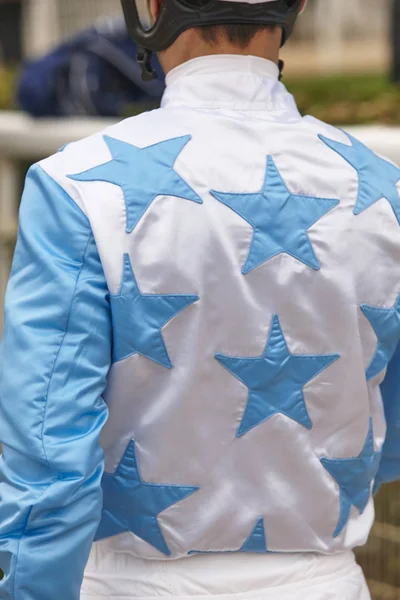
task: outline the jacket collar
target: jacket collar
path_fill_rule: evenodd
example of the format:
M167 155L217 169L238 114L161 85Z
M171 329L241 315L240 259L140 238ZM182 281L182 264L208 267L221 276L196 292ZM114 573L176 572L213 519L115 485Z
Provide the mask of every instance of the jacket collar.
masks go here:
M175 68L167 75L166 82L167 87L162 102L163 108L182 107L222 109L252 111L271 111L288 112L299 119L299 114L293 98L279 81L279 69L275 63L258 57L237 55L212 55L191 60Z

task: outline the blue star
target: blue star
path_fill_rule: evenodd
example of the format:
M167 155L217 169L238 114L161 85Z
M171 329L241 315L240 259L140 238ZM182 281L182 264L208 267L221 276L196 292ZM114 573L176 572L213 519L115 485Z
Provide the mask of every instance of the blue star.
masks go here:
M304 398L303 387L339 358L339 355L294 355L289 352L283 332L277 314L272 318L272 325L269 337L264 352L260 357L252 358L232 357L218 354L214 357L233 375L249 389L248 401L243 418L237 432L238 438L276 414L283 414L309 429L313 428L312 423L308 414Z
M206 554L231 553L268 553L264 525L264 521L263 517L260 517L257 522L256 525L247 539L240 549L232 551L223 550L205 551L191 551L188 553L189 555L198 554Z
M124 257L124 272L120 291L118 295L111 295L110 299L113 322L114 334L113 361L118 362L135 354L139 354L167 368L172 368L172 364L168 354L162 334L162 327L187 307L199 300L199 296L189 295L163 295L141 294L133 272L129 256L127 253Z
M349 134L347 134L352 144L351 146L331 140L321 135L318 136L325 144L341 156L357 171L359 179L359 186L357 202L354 208L354 214L358 215L383 198L388 200L400 225L400 197L397 186L400 180L400 169L386 160L379 157L367 147Z
M258 553L267 553L268 551L266 541L265 531L264 526L264 520L261 516L257 522L256 526L246 541L240 549L239 552Z
M400 339L400 295L399 295L393 308L388 309L379 307L374 307L362 304L361 309L373 328L378 339L378 343L376 351L366 372L367 380L370 380L383 371L387 366L393 356Z
M345 527L349 519L350 515L351 506L356 507L362 515L369 501L371 493L371 485L378 471L382 452L375 452L374 447L373 427L371 418L368 433L363 449L357 458L334 459L322 458L321 463L330 474L336 481L340 489L340 514L338 523L333 535L333 537L337 537Z
M174 169L174 165L179 155L191 138L189 135L168 140L143 148L139 148L131 144L107 136L103 136L113 158L108 162L90 169L79 174L69 175L69 179L85 182L101 181L111 183L121 187L125 198L127 221L127 232L131 233L155 198L162 195L178 197L196 202L200 204L202 200L198 195L178 174Z
M321 266L315 254L307 232L314 224L340 202L336 199L328 199L295 195L289 191L278 170L272 157L268 155L266 175L262 190L258 193L238 194L211 191L212 195L234 211L253 227L253 236L248 256L245 264L242 269L242 273L246 274L281 253L285 253L317 271Z
M127 532L131 532L166 555L171 554L161 531L157 516L168 508L198 491L199 487L184 487L176 485L162 485L143 482L140 476L135 451L135 442L131 441L115 473L104 473L102 484L103 490L103 513L101 522L96 535L96 541Z

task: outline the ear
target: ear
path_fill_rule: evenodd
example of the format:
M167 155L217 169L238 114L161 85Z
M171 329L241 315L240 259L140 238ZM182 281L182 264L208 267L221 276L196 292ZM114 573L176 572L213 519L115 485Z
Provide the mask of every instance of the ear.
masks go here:
M300 13L298 14L300 14L305 10L306 6L308 0L302 0L300 9Z
M157 20L160 10L162 2L162 0L149 0L149 5L151 14L154 22Z

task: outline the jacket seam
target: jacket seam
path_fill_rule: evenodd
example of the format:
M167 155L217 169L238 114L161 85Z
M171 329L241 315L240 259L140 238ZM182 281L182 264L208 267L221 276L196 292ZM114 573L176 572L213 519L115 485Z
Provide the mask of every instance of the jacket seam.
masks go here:
M88 239L83 254L80 268L76 278L76 280L73 292L67 314L67 318L61 341L55 357L51 373L50 374L45 396L42 420L42 425L40 437L41 439L44 456L49 468L51 469L51 463L47 454L44 439L44 432L46 420L50 388L60 353L62 349L69 327L72 310L72 308L76 294L77 289L85 262L88 248L93 236L93 232L89 230Z
M267 114L268 109L265 105L265 103L249 103L249 105L238 105L227 103L225 104L212 105L212 103L206 104L193 104L189 106L182 104L175 103L162 107L163 110L174 109L192 109L206 111L212 110L221 111L230 110L236 112L240 112L251 113L260 112ZM291 116L297 117L296 121L300 122L304 119L299 112L294 114ZM266 118L265 121L275 121L275 118ZM285 107L278 107L279 110Z
M82 207L62 186L59 181L55 179L53 175L49 173L42 167L41 163L37 163L30 168L33 170L36 168L46 177L51 179L54 184L58 187L60 191L69 201L71 203L76 207L85 218L90 226L90 222L88 216L85 211Z
M17 553L16 551L15 564L14 577L13 577L11 589L12 593L12 598L15 598L15 591L16 587L17 573L21 543L25 535L26 530L33 507L32 505L29 510L21 537L18 540Z
M12 593L12 599L17 600L16 595L15 597L17 578L17 574L19 562L20 550L22 541L26 537L26 533L29 522L32 512L33 508L36 506L40 499L45 493L58 479L58 477L54 477L51 481L49 485L45 487L45 488L35 501L31 506L29 510L25 523L22 534L18 541L17 551L15 557L15 565L14 574L11 587Z

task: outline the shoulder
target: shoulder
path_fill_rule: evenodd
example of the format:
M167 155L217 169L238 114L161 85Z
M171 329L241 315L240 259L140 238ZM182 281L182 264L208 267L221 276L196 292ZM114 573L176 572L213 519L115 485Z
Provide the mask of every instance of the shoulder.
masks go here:
M392 183L400 183L400 170L393 160L399 157L398 146L390 143L390 130L379 127L349 127L348 131L339 129L310 116L306 116L301 120L291 144L292 152L299 157L299 161L307 161L311 170L315 170L320 166L325 178L339 181L347 181L352 185L361 178L368 178L371 185L374 179L381 192L385 191L382 187L387 179ZM397 139L398 132L394 135Z
M86 138L69 144L53 155L41 161L37 165L66 192L81 209L86 213L84 198L82 198L82 185L76 177L98 166L109 162L113 157L110 147L110 141L114 139L123 143L134 145L140 148L154 144L169 136L171 130L163 110L159 109L128 118Z
M317 119L307 115L298 122L295 127L295 135L292 136L291 142L288 141L287 147L292 148L297 155L302 147L302 154L306 157L308 161L315 161L319 164L329 168L336 167L340 168L340 162L333 152L330 143L351 146L352 142L353 136L342 130Z
M315 138L331 151L334 150L336 154L342 155L342 159L346 156L350 156L349 152L360 155L363 154L372 158L381 159L395 164L394 160L398 160L398 131L394 134L395 140L392 144L391 130L388 128L373 126L359 127L350 127L346 130L340 129L319 120L311 116L305 116L302 120L303 127ZM332 160L335 160L331 153Z

